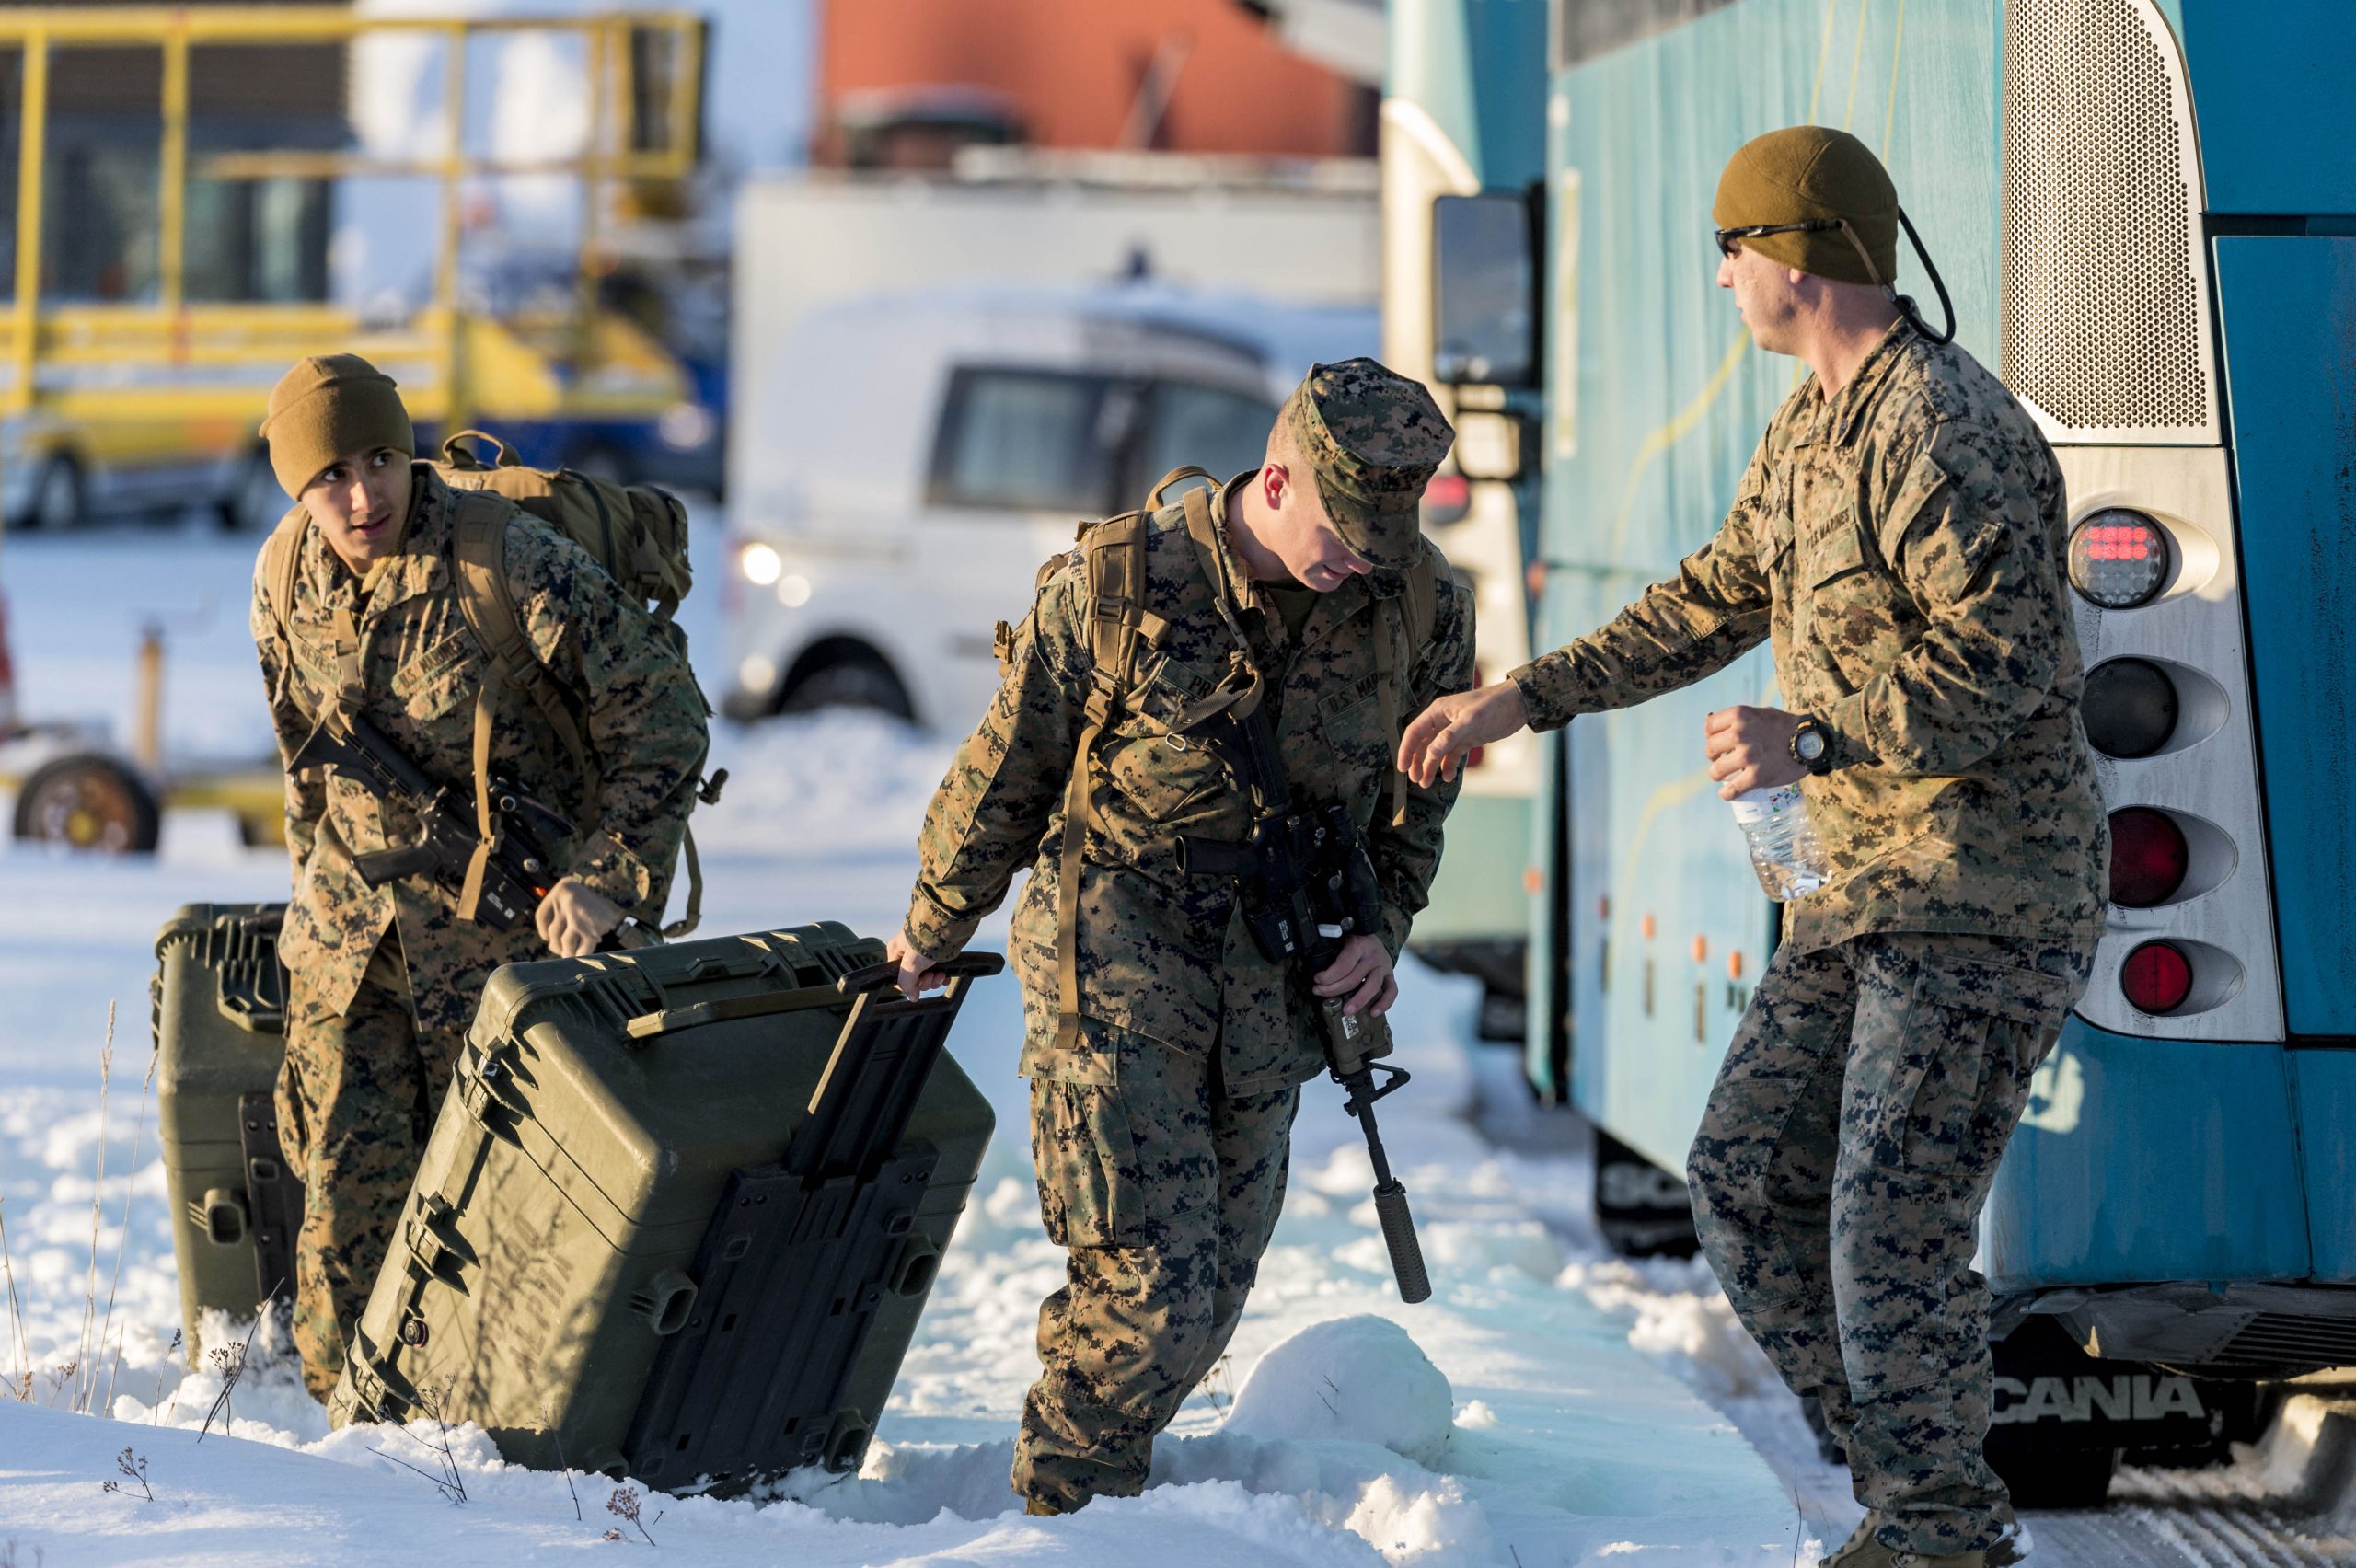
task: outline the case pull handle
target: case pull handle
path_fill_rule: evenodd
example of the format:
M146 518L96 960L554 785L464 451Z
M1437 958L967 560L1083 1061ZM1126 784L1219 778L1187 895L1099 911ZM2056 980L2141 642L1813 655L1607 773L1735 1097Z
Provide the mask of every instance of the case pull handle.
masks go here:
M855 996L896 984L899 973L898 965L888 961L859 968L838 978L834 988L844 996ZM935 966L951 979L995 976L1005 969L1005 959L999 953L976 952L958 955Z
M190 1205L190 1219L202 1229L207 1240L215 1245L229 1246L237 1244L246 1239L248 1218L245 1193L228 1188L215 1187L206 1191L202 1200Z

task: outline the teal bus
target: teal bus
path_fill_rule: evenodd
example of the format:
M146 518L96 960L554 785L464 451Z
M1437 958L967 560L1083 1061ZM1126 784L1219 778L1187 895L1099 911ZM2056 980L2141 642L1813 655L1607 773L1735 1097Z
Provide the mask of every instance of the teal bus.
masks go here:
M2073 597L2089 676L2083 718L2097 755L2115 847L2111 907L2092 984L2046 1066L1987 1208L1979 1264L1998 1297L1997 1432L2075 1410L2046 1470L2059 1493L2100 1493L2117 1449L2151 1447L2159 1428L2108 1421L2112 1404L2179 1413L2266 1381L2356 1360L2356 645L2343 593L2356 586L2356 7L2312 0L1457 0L1454 9L1513 18L1546 63L1543 196L1511 188L1460 199L1495 220L1434 214L1437 336L1490 344L1469 362L1521 366L1538 399L1539 648L1597 626L1715 532L1741 469L1800 367L1758 351L1717 289L1708 208L1724 159L1751 134L1804 121L1847 128L1880 152L1952 296L1960 342L2000 373L2053 444L2069 485ZM1673 1179L1777 926L1699 755L1705 711L1778 699L1763 649L1677 698L1575 723L1540 747L1533 829L1528 1076L1542 1098L1574 1102L1609 1139ZM2126 1401L2094 1370L2199 1380ZM1535 334L1479 302L1526 278ZM2124 540L2158 566L2129 583L2097 567ZM2059 1344L2059 1395L2023 1367ZM1911 253L1900 285L1930 292Z

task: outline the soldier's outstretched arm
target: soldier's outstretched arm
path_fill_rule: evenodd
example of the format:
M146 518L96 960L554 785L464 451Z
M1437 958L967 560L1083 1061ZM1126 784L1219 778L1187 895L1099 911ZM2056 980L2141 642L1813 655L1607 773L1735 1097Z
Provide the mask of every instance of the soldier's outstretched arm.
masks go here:
M521 624L539 660L584 701L584 738L600 769L598 821L584 824L568 873L628 913L643 913L678 854L697 777L709 747L704 702L690 673L658 640L664 635L646 610L572 542L520 521L510 525L506 563Z
M934 963L961 952L983 918L1002 901L1015 873L1031 863L1063 799L1082 727L1086 654L1078 615L1079 569L1075 564L1051 574L1011 645L1003 679L983 721L961 745L927 810L919 841L920 869L901 933L905 945Z
M299 884L302 869L310 853L327 804L323 778L318 768L294 769L286 766L308 737L314 725L294 702L284 650L277 626L258 578L248 620L256 644L268 704L285 776L285 834L294 878Z
M1442 853L1444 820L1462 787L1461 773L1412 782L1405 794L1404 813L1395 821L1386 795L1369 834L1369 847L1384 904L1381 942L1395 962L1415 916L1428 904L1428 891ZM1434 620L1431 656L1411 673L1405 711L1422 712L1446 695L1466 692L1474 683L1475 625L1472 594L1460 584L1448 581Z
M1768 638L1773 588L1758 559L1758 514L1766 482L1762 444L1738 490L1735 502L1715 537L1682 561L1677 578L1656 584L1605 626L1510 673L1507 677L1519 690L1530 729L1556 729L1578 714L1627 707L1677 690L1718 671Z
M2004 439L1969 424L1944 423L1934 430L1923 450L1902 472L1882 527L1881 548L1930 625L1891 665L1818 717L1832 732L1837 765L1877 761L1906 772L1942 774L1963 769L1989 755L2047 700L2075 631L2060 576L2061 562L2036 496L2017 477L2024 467Z

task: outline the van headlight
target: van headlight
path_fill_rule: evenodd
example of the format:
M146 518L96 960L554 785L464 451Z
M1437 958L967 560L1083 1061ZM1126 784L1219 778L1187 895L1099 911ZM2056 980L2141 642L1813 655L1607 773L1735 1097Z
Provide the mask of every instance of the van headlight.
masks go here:
M783 559L774 547L759 542L750 542L740 548L737 557L737 568L741 575L755 585L766 587L776 583L783 572Z

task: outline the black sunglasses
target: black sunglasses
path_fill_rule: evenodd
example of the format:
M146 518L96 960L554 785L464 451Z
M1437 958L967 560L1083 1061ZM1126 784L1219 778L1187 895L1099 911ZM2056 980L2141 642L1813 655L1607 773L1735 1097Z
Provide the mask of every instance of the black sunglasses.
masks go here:
M1739 253L1741 240L1779 234L1800 232L1821 232L1846 226L1843 220L1835 218L1776 225L1762 225L1717 229L1714 231L1716 246L1724 256L1730 259Z
M1856 253L1873 284L1887 289L1890 286L1881 276L1854 230L1846 219L1830 218L1777 225L1754 225L1714 230L1715 241L1723 256L1730 259L1738 254L1744 239L1785 233L1807 233L1837 230L1842 233Z

